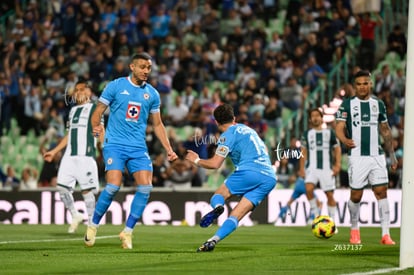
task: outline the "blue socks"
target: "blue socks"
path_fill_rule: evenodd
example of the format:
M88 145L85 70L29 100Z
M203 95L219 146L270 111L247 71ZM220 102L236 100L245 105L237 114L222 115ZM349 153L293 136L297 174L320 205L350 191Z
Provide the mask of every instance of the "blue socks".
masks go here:
M222 225L217 231L215 235L216 236L217 236L222 240L230 234L237 229L238 225L238 221L236 217L234 216L230 216Z
M138 185L137 187L137 191L131 204L131 206L130 213L126 222L126 228L133 229L137 222L141 217L144 210L146 206L152 189L152 185Z
M225 200L223 196L219 194L215 194L211 197L210 201L210 205L214 208L218 206L219 205L223 205L225 204Z
M108 183L100 195L96 204L95 209L92 220L92 224L99 225L101 219L106 212L112 202L113 198L116 194L119 191L120 187L110 183Z

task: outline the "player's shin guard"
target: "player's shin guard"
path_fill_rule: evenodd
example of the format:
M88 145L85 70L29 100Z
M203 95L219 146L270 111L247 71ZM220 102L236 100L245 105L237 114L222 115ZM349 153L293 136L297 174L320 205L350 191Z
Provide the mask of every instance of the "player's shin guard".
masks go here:
M389 229L390 217L390 213L388 199L386 198L378 200L379 217L380 217L382 232L382 236L390 234Z
M88 222L92 222L91 221L95 208L95 197L92 191L88 191L90 192L84 193L82 194L85 204L87 213L88 215Z
M360 207L360 203L355 203L350 200L348 202L349 214L350 212L351 229L358 229L359 227L358 223L359 219Z
M57 187L60 197L66 208L67 209L69 210L73 217L74 216L78 213L78 212L75 207L74 203L74 199L71 191L66 187L58 185Z
M215 235L217 236L222 240L236 230L238 226L238 220L236 217L232 216L230 216L222 225L217 231Z
M119 191L120 187L116 185L109 183L108 183L100 195L96 204L95 210L93 215L92 222L93 224L98 225L101 219L106 212L112 202L113 199L117 192Z
M132 229L133 229L139 218L141 218L143 212L146 206L152 189L152 185L139 185L138 184L137 191L131 204L131 208L130 213L126 222L126 227Z
M218 194L214 194L211 198L210 201L210 205L214 208L219 205L224 205L225 201L224 197L222 195Z

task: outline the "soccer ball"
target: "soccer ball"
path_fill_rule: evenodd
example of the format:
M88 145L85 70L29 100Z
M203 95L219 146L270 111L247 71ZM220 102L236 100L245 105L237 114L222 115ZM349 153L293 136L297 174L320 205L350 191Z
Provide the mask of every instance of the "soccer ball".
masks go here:
M324 239L328 239L334 235L336 230L336 226L334 220L330 217L326 215L319 215L313 220L312 225L312 232L316 237Z

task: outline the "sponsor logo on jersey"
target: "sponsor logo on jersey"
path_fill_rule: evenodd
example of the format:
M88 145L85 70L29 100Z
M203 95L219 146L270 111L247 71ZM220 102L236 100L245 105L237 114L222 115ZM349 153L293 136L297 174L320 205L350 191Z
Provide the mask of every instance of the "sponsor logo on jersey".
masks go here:
M225 157L227 156L229 151L228 147L224 146L219 146L216 151L216 154L220 156Z
M127 90L123 90L125 91L121 92L121 94L126 95L130 95L128 91Z
M147 93L144 94L144 99L147 100L150 98L149 94Z
M111 158L110 157L107 161L107 164L110 165L113 163L113 159Z

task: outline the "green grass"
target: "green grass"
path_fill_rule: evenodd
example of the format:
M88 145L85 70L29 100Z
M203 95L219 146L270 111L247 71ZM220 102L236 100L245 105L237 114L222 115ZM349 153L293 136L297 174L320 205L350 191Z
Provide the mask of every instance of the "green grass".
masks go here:
M0 274L197 274L335 274L351 273L399 267L399 246L383 246L379 244L380 228L361 228L363 244L360 248L348 246L348 228L339 228L339 234L326 241L313 237L308 227L276 227L269 225L257 225L253 227L240 227L230 236L218 244L213 252L203 253L196 253L196 248L214 233L218 226L205 229L197 227L149 226L137 226L134 232L134 248L130 250L122 250L117 235L123 226L103 225L98 229L98 238L93 248L84 247L82 238L86 226L81 226L78 233L72 235L66 234L67 226L57 225L0 225ZM399 229L392 229L391 233L395 240L399 242ZM392 274L412 274L414 270L396 271Z

